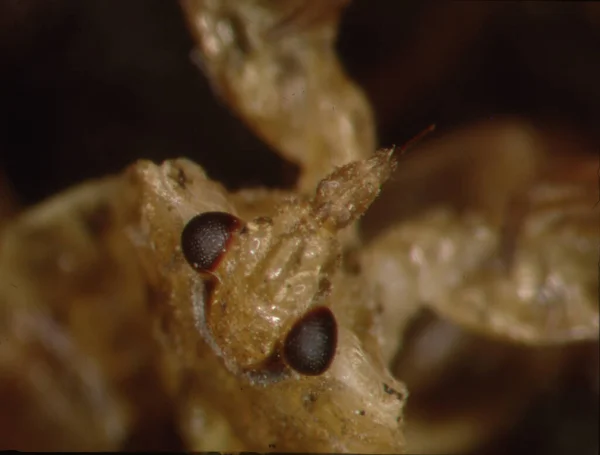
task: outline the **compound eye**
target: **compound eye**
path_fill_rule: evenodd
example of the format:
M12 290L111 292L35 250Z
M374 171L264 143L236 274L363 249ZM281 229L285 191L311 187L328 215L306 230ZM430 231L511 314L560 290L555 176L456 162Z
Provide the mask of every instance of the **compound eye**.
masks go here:
M300 374L314 376L324 373L329 367L334 357L337 345L337 325L334 315L328 307L320 307L310 311L294 324L285 339L283 352L285 361L289 366Z
M198 270L213 271L218 265L219 261L226 250L232 233L240 228L243 223L238 218L228 213L222 212L206 212L192 218L186 225L183 230L181 236L181 249L186 260L194 269Z

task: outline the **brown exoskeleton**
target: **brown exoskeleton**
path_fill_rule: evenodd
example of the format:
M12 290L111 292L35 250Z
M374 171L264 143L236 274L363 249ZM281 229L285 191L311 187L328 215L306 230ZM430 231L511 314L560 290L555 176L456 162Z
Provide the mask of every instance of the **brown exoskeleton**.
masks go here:
M350 164L338 169L320 183L313 199L292 198L282 204L274 217L259 217L246 224L234 216L223 212L207 212L192 218L182 232L182 251L188 262L211 282L207 292L199 291L195 299L194 308L198 328L211 346L224 360L228 369L234 373L244 373L252 382L275 382L289 375L290 371L286 366L303 375L318 375L327 370L335 353L337 338L337 322L327 303L332 286L331 278L339 266L341 254L338 233L360 217L379 193L380 187L392 171L391 151L381 151L369 160Z

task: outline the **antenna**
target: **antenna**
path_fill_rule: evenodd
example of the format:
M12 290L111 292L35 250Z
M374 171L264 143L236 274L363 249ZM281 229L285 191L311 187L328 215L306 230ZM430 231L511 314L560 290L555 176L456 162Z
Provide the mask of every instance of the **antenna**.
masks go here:
M399 148L397 150L396 146L393 146L393 153L396 153L396 149L401 156L402 155L406 154L414 145L420 141L426 136L431 133L435 130L436 126L435 124L432 124L426 128Z

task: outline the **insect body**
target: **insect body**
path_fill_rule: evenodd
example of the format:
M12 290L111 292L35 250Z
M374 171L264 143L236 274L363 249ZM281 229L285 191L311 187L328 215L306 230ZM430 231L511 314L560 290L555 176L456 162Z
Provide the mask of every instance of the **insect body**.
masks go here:
M232 215L212 212L199 215L189 221L182 233L182 251L188 263L201 272L210 283L208 296L199 292L196 297L201 331L232 372L245 375L253 382L270 382L280 380L290 374L290 368L303 375L317 375L325 372L333 360L337 341L337 323L333 313L328 307L328 299L341 259L339 232L361 216L378 194L380 186L388 177L393 166L388 150L366 161L353 163L339 168L321 182L313 200L294 198L286 201L272 218L260 217L244 224Z

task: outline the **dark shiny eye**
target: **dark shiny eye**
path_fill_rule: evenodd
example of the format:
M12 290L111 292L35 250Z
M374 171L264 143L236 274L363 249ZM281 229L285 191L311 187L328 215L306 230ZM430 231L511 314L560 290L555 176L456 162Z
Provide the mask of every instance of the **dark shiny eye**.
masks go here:
M232 233L242 227L242 222L236 217L230 214L223 212L207 212L196 216L189 221L184 228L181 235L181 248L186 261L193 267L198 270L214 270L226 249Z
M286 363L297 372L306 375L320 375L328 369L334 357L337 345L337 325L334 315L328 307L319 307L309 312L294 324L285 339L283 352Z

